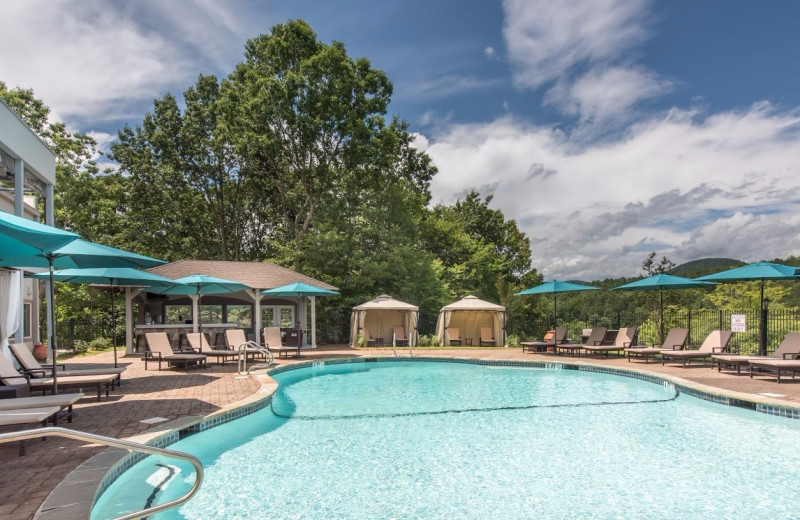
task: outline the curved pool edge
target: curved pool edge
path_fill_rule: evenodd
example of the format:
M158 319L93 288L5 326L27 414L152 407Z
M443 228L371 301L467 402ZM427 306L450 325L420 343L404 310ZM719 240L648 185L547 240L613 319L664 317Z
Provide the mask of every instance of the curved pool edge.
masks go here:
M800 404L762 396L718 388L667 374L656 374L633 367L627 368L593 364L586 361L530 361L459 357L419 356L414 357L365 356L353 358L336 358L305 361L278 366L257 377L261 380L261 387L251 396L226 406L206 416L189 416L174 420L127 439L163 448L188 435L209 429L247 415L268 406L278 386L272 375L292 370L347 363L424 362L435 362L535 368L550 370L573 370L614 375L642 380L661 385L670 384L677 392L719 404L737 407L791 419L800 419ZM122 473L141 460L145 456L111 448L90 458L74 470L54 488L34 515L34 519L51 520L85 519L90 517L92 508L99 497Z
M37 510L33 517L36 520L84 520L90 518L92 509L97 500L109 486L127 470L146 456L142 453L132 453L126 450L114 448L109 448L89 458L68 474L50 493ZM147 431L124 439L131 441L152 446L164 448L191 434L206 430L250 414L269 405L278 385L269 375L254 375L261 383L259 389L249 396L224 406L208 415L202 416L187 416L163 423Z

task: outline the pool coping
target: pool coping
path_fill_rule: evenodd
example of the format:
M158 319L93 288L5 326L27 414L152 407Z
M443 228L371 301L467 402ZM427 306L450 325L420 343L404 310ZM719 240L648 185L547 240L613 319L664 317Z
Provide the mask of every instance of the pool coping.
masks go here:
M355 358L308 361L279 366L255 376L261 383L260 389L248 397L225 406L207 416L187 416L162 424L143 433L126 439L158 447L165 447L185 437L243 417L268 406L278 386L272 375L292 370L349 363L422 362L434 362L536 368L548 370L572 370L614 375L647 381L655 384L666 385L680 393L723 405L736 407L795 420L800 419L800 405L777 399L718 388L666 374L655 374L633 367L612 367L580 361L503 360L482 358L424 356L406 357L379 356L365 356ZM109 448L85 461L56 486L37 510L33 518L39 520L82 520L90 517L95 502L116 479L147 455L116 448Z

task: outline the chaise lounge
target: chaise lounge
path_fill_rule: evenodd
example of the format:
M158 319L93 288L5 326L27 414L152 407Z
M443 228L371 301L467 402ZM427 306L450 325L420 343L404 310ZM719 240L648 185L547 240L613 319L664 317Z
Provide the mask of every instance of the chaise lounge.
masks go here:
M248 358L254 360L258 358L266 359L266 355L262 351L260 346L256 343L247 339L243 329L227 329L225 333L227 348L232 351L238 356L239 350L244 346L243 351Z
M447 339L447 345L454 346L460 346L464 343L461 337L459 328L455 327L449 327L446 329Z
M42 366L35 358L25 343L16 343L9 346L14 356L25 372L34 377L46 377L52 374L52 365L47 366ZM94 375L107 375L111 374L115 375L117 384L121 384L121 374L127 369L124 367L105 367L82 369L68 369L64 363L55 365L62 368L57 373L58 377L67 376Z
M800 333L796 332L788 332L779 346L771 356L753 356L730 354L716 354L712 355L712 370L716 362L719 371L722 370L723 365L727 368L736 368L737 374L741 374L741 368L750 366L751 360L756 362L763 361L790 359L800 356Z
M35 378L21 374L17 371L9 360L0 354L0 383L5 385L22 384L28 384L31 391L41 391L45 393L53 389L53 377ZM61 376L57 377L57 383L59 388L86 388L97 387L97 399L100 400L102 395L102 389L105 388L107 397L117 378L115 374L97 375Z
M148 361L157 361L159 371L163 362L167 362L168 366L175 365L183 365L185 370L190 365L197 365L207 367L207 356L203 354L180 352L177 353L173 351L168 337L165 332L154 332L145 334L147 347L144 358L146 371Z
M44 426L52 417L55 423L55 418L60 410L60 406L44 406L42 407L0 410L0 426L6 426L38 424ZM21 439L19 447L19 456L25 455L25 441Z
M266 327L263 329L264 341L265 347L270 351L278 354L278 357L288 357L289 352L294 352L296 357L300 357L300 345L294 346L285 346L282 341L280 329L279 327Z
M542 341L531 341L521 342L522 350L524 352L546 352L549 348L555 350L557 345L567 343L567 327L556 327L552 333L549 333L550 337L546 334Z
M224 364L225 361L230 358L238 358L238 353L232 350L226 348L222 349L213 349L208 343L205 333L197 333L187 333L186 338L189 345L192 350L197 353L202 354L208 357L217 359L218 364Z
M662 360L662 365L668 360L671 362L678 362L682 363L684 368L694 359L699 359L705 361L710 359L713 354L721 354L727 350L727 346L732 336L732 331L727 331L713 330L706 338L701 346L695 350L663 350L661 354Z
M633 357L643 358L647 364L649 358L655 359L656 355L660 355L663 350L671 350L673 351L682 350L688 338L689 332L689 328L672 328L668 333L662 345L654 345L650 347L630 347L625 349L625 353L629 363Z
M628 328L623 327L619 329L613 344L607 345L584 345L583 350L588 354L590 353L603 354L607 357L610 352L624 353L625 349L635 345L638 337L638 327Z

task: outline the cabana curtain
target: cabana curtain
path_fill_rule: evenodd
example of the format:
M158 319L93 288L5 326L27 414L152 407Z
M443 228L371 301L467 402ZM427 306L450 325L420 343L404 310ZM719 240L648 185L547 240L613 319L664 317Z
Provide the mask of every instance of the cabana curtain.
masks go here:
M20 295L21 281L21 271L0 270L0 352L11 362L12 356L8 346L8 341L9 337L15 334L20 324L19 305L21 294Z

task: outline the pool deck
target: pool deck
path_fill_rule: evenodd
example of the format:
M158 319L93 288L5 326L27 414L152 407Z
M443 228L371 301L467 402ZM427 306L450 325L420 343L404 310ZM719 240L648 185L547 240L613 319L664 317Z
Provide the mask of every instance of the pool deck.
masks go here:
M204 416L231 406L241 400L250 398L262 387L258 378L236 378L237 363L231 362L221 365L210 361L207 369L166 369L159 372L154 364L146 372L143 363L138 357L120 357L120 366L127 366L122 385L99 402L87 391L88 396L76 404L72 425L65 422L58 425L116 438L133 437L160 425L140 422L151 418L177 419L192 416ZM685 368L675 364L662 366L660 362L631 362L619 357L580 357L524 353L518 348L449 348L445 349L421 348L413 352L419 357L454 357L478 359L578 363L633 369L680 379L682 383L743 398L780 405L800 405L800 379L783 378L781 384L777 384L774 377L758 377L751 379L746 374L720 373L698 363ZM31 519L51 491L76 467L106 448L61 438L50 438L45 442L27 441L27 455L19 457L17 443L0 445L0 519ZM302 357L276 360L279 365L335 358L393 356L390 348L351 349L343 346L333 346L304 351ZM69 362L72 367L113 366L113 353L107 353L77 358ZM408 357L408 349L397 349L398 357ZM780 397L763 397L763 393L780 395ZM0 427L1 432L14 430Z

